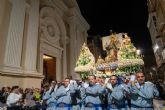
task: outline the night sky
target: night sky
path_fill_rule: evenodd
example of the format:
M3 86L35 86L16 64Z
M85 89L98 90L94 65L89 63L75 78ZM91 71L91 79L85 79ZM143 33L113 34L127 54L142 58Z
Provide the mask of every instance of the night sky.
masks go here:
M117 33L120 32L126 32L131 37L132 41L137 48L141 50L143 54L148 55L152 53L151 41L149 32L147 28L148 13L147 4L147 0L77 0L81 13L86 20L90 26L90 30L88 32L89 35L97 35L106 36L110 34L110 30L112 30Z

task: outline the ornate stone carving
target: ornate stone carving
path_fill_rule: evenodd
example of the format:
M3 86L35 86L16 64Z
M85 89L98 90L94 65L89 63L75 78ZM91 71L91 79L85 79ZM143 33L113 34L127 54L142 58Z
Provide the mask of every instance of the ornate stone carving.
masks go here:
M51 25L47 25L47 31L50 37L54 37L55 35L54 27Z
M51 13L51 10L50 13L48 13L50 8L44 8L41 10L40 19L40 25L41 33L43 34L42 37L47 38L45 39L52 43L56 43L56 44L58 43L59 45L60 35L60 31L58 26L56 22L56 20L53 16L54 13Z

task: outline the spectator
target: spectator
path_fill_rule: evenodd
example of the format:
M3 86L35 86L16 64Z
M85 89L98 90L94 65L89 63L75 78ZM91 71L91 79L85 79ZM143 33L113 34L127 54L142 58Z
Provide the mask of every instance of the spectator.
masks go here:
M7 103L6 101L7 105L7 110L21 110L21 106L20 102L22 97L22 94L20 94L19 89L19 87L17 86L13 86L11 90L11 92L7 98Z

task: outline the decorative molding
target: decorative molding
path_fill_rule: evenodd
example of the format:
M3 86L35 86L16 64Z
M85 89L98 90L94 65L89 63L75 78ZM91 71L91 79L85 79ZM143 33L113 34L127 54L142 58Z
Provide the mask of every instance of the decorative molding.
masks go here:
M46 18L41 18L40 23L41 23L40 26L42 34L44 34L43 37L44 37L50 42L54 43L55 44L59 44L60 36L60 31L56 22L55 19L54 19L51 17L44 17Z
M41 52L43 52L43 50L46 50L51 52L52 54L53 52L52 56L61 58L62 54L63 48L62 48L58 46L54 45L46 40L42 38L41 39ZM54 55L58 55L59 56L54 56Z
M55 8L49 7L43 7L40 12L40 18L52 17L50 18L54 20L55 20L55 21L57 25L56 29L55 27L57 34L56 32L57 36L59 36L57 35L64 37L62 36L66 36L66 29L64 28L66 28L64 24L64 22L62 18L57 11L58 10L53 9ZM61 38L59 39L64 39L62 38Z
M60 1L62 0L42 0L41 3L41 7L50 7L56 10L61 17L64 15L64 11L65 13L68 9L68 7L62 2Z
M54 7L56 7L64 13L65 12L69 9L67 5L66 4L61 1L63 0L52 0L54 5ZM69 1L70 1L71 0L69 0Z
M63 0L63 1L69 8L74 7L75 7L78 12L81 13L80 9L76 1L77 0Z
M17 67L3 66L3 68L1 68L0 73L0 75L6 76L10 76L23 77L30 77L39 78L43 78L43 75L42 74L37 72L38 71L28 71L22 70L22 68L21 67Z
M11 72L13 73L9 72L0 71L0 75L3 76L11 76L15 77L28 78L44 78L44 76L40 73L27 73L23 74L15 73Z
M42 45L43 43L51 46L52 47L56 48L60 50L62 50L64 49L59 46L55 45L54 45L48 41L42 38L41 39L42 43L40 44ZM42 47L42 46L41 46L41 47Z
M17 67L6 65L4 65L2 66L0 71L7 72L15 73L19 74L23 74L23 72L22 67Z
M90 28L90 26L89 25L79 12L74 8L71 8L68 12L68 16L69 16L67 20L67 22L74 21L76 21L77 25L82 27L84 31L85 30L89 30Z

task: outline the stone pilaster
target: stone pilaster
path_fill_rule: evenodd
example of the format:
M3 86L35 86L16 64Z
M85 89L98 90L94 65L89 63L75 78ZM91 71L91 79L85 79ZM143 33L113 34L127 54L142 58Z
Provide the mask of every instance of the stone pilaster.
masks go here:
M62 62L63 60L63 66L62 64L63 70L63 79L67 77L67 60L66 51L67 51L66 47L67 43L66 42L67 36L65 37L64 38L62 42L63 44L63 58Z
M61 58L62 57L56 59L56 70L57 68L56 73L57 71L56 75L56 79L57 81L61 81L62 77L62 73L60 69L62 65L61 62Z
M17 73L21 73L21 60L22 48L23 32L24 26L25 10L25 0L10 0L10 1L12 4L12 9L10 17L11 18L10 20L8 32L6 46L5 50L4 62L4 66L3 71Z
M4 52L6 41L6 35L8 31L9 19L10 14L10 10L11 6L9 6L10 2L8 0L8 2L5 0L1 0L0 3L0 68L4 62L3 63L4 57L3 59L4 54L5 50Z
M75 47L76 45L75 46L76 32L76 23L74 22L75 18L74 17L70 17L68 20L70 35L70 43L69 41L70 45L69 50L70 48L69 53L70 51L69 55L70 53L70 57L69 60L70 58L69 64L70 62L69 66L70 68L69 71L70 69L69 73L70 75L74 73L75 63L76 62L75 59L75 51L77 47Z
M4 12L5 8L5 0L1 0L0 3L0 24L1 26L4 14L5 10Z
M24 71L27 73L35 73L37 72L36 68L37 58L37 52L38 44L37 46L38 39L38 35L39 19L39 0L32 0L30 5L31 5L26 13L27 13L28 18L26 22L27 22L27 35L24 35L27 37L25 41L24 48L25 46L24 51L24 57L23 61Z

